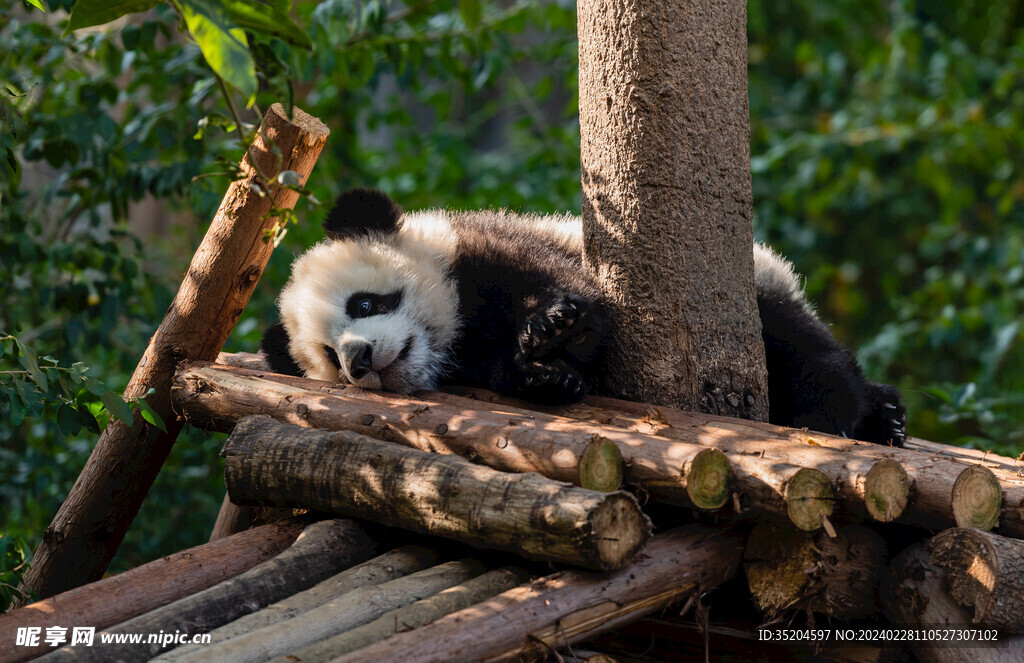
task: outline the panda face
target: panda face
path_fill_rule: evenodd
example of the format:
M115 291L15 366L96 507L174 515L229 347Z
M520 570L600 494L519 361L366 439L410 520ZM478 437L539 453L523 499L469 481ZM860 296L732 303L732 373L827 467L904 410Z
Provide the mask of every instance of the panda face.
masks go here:
M451 362L450 349L459 327L457 291L449 275L449 260L455 244L443 217L428 217L407 219L392 233L370 233L359 237L328 240L313 247L293 264L292 277L278 299L283 321L289 337L289 353L309 378L346 382L360 387L404 393L432 388Z

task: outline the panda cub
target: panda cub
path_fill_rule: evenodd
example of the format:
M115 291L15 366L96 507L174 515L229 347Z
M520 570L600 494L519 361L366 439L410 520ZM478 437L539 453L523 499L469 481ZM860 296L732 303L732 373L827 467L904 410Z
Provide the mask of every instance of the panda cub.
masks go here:
M406 213L383 192L359 188L340 195L324 224L327 237L295 261L290 279L278 298L282 321L266 331L261 345L274 371L402 393L452 384L477 386L543 403L565 403L578 401L595 381L591 365L599 365L608 327L600 290L582 267L582 234L580 217L516 215L505 211L458 212L439 210ZM767 360L771 422L882 443L903 445L905 416L899 393L894 387L865 380L852 353L833 337L808 304L791 264L764 245L754 243L755 278Z

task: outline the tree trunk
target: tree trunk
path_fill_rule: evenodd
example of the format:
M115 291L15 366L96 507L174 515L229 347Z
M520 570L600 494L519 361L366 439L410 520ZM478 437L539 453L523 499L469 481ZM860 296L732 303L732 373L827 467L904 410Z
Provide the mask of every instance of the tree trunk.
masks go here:
M283 622L238 636L232 639L193 649L188 655L178 659L183 663L261 663L293 651L303 663L309 661L299 650L310 648L316 650L316 643L370 622L384 613L410 604L467 581L482 574L487 569L474 559L449 562L376 586L358 588Z
M387 612L373 621L286 656L273 659L272 663L294 663L297 658L303 663L323 663L383 640L393 635L429 624L447 615L464 609L513 588L528 579L528 573L511 567L492 571L404 607Z
M627 399L760 420L768 417L767 380L764 351L754 287L745 4L742 0L672 0L651 4L602 0L581 0L578 4L580 121L585 267L599 278L610 304L614 330L605 372L608 390Z
M53 626L87 625L102 629L130 619L212 586L246 571L276 555L293 543L302 530L301 523L292 522L262 526L213 543L204 544L154 561L124 572L0 615L0 663L13 663L44 654L53 650L48 644L35 647L15 646L15 637L19 628Z
M136 633L149 634L182 632L190 634L204 633L224 624L305 589L342 569L365 560L372 554L373 544L359 525L347 520L327 520L308 526L291 547L276 557L234 578L107 629L106 633ZM141 663L155 657L163 648L162 644L101 643L98 633L92 647L66 647L39 659L49 663L64 661L107 663L114 660L120 663Z
M293 169L304 184L330 132L320 121L295 107L291 122L277 103L266 112L262 130L240 166L250 178L232 183L184 278L178 292L125 389L125 398L145 397L151 388L155 392L145 399L164 421L168 432L163 433L136 413L132 427L113 420L105 430L73 487L46 531L22 585L43 598L101 578L169 453L182 425L176 418L170 402L170 387L177 363L188 360L212 360L217 356L248 300L274 248L263 236L276 220L264 217L272 207L293 208L299 194L286 189L262 198L249 187L256 177L251 156L264 174Z
M564 571L509 590L485 602L447 616L415 631L400 633L374 645L336 659L334 663L448 663L490 661L532 661L544 659L552 651L583 640L681 600L700 595L734 576L742 550L737 535L715 532L699 526L689 526L655 536L634 562L611 575Z
M919 627L926 630L959 629L972 628L970 614L948 594L947 579L942 569L932 564L924 544L916 544L900 553L891 563L883 579L880 593L886 615L896 628ZM1024 660L1024 637L996 632L997 641L969 642L936 638L908 639L907 644L918 660L933 663L1001 663ZM984 634L984 627L975 627ZM950 631L956 636L958 631Z
M751 593L769 622L779 619L784 611L792 609L821 613L843 620L859 619L873 615L879 611L875 598L885 562L885 547L881 537L865 527L850 526L839 529L834 538L824 532L812 533L794 531L789 528L763 522L754 527L744 552L744 568Z
M307 590L297 593L267 607L230 622L210 632L211 644L185 644L161 655L158 659L160 663L179 663L194 653L240 636L279 624L303 614L339 597L364 587L373 587L422 570L437 563L437 554L420 546L407 545L393 550L341 572Z
M927 543L932 563L945 571L951 596L962 605L974 607L974 623L998 628L1005 632L1024 633L1024 542L973 529L955 528L938 534Z
M229 494L235 504L269 504L275 506L297 506L358 517L412 531L455 539L480 547L510 551L534 559L557 561L600 570L619 568L631 559L649 537L650 524L632 495L624 492L601 493L554 481L535 474L507 474L454 457L423 452L345 431L333 432L282 424L266 416L250 416L240 421L225 446L225 476Z

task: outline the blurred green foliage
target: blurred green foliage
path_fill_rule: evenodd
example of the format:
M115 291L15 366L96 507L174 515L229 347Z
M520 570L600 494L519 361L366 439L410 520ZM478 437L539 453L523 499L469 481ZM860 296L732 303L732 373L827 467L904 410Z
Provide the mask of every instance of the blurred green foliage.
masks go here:
M907 397L911 435L975 445L1015 456L1024 448L1024 66L1024 1L924 2L753 0L748 4L752 158L757 234L794 259L820 312L842 339L857 348L871 378L899 384ZM65 33L71 0L51 0L44 15L24 3L0 7L0 274L7 286L0 297L0 328L66 370L82 361L111 388L122 389L163 313L229 180L218 175L241 156L223 93L200 49L167 3L108 25ZM504 206L538 212L580 209L575 2L448 0L274 2L233 3L258 77L254 108L239 110L247 123L273 101L291 102L326 122L333 132L308 187L324 202L351 185L385 188L406 208ZM62 427L57 406L18 422L0 411L0 531L36 545L97 439ZM223 493L218 436L190 430L181 437L130 531L113 568L125 568L205 540ZM255 351L261 328L275 319L274 300L294 256L318 238L321 212L307 200L273 258L227 349ZM237 13L244 4L286 12L309 39L309 48L286 24L274 35ZM154 201L179 213L172 230L145 228L141 202Z

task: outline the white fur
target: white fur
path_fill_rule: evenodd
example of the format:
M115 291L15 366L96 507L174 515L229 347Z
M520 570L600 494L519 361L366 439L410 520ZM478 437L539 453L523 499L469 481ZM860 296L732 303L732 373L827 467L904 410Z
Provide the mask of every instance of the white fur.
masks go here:
M294 262L291 277L278 299L282 320L290 338L289 352L308 377L334 381L342 380L365 388L382 388L402 393L433 386L448 362L447 351L458 331L457 291L447 272L457 243L444 217L436 214L406 215L399 232L391 236L374 235L357 239L327 240L313 247ZM358 380L352 379L346 367L339 371L328 359L323 346L332 346L341 357L344 344L361 339L373 346L372 370ZM344 309L350 295L361 291L382 294L402 291L401 303L395 312L351 320ZM411 338L412 343L407 357L397 362L400 352Z

